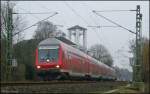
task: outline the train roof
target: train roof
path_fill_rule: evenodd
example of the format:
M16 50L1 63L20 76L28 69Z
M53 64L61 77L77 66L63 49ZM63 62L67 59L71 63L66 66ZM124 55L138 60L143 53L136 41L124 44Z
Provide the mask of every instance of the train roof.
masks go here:
M69 40L63 37L54 37L57 39L69 45L76 45L76 44Z
M40 42L39 45L39 46L42 45L49 45L54 44L52 45L56 44L57 45L63 42L69 45L76 45L76 44L67 39L63 37L52 37L47 39L46 39Z

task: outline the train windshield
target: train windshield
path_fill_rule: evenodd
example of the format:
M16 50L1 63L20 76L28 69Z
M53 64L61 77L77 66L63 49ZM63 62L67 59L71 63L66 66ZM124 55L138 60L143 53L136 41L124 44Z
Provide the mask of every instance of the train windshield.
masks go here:
M41 62L45 62L45 61L50 63L51 62L56 62L58 59L58 47L50 47L46 48L40 48L39 51L39 61Z

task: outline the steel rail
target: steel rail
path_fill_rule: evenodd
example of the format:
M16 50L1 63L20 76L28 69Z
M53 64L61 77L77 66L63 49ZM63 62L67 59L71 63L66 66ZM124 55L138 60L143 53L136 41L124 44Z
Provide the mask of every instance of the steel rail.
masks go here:
M19 81L15 82L2 82L0 83L2 87L3 86L18 86L33 85L45 85L60 84L82 84L97 83L128 83L125 81L33 81L35 82L31 81L26 81L24 82Z
M34 81L29 82L31 81L24 82L20 82L16 81L18 82L1 82L1 86L14 86L18 85L16 86L21 85L45 85L58 84L78 84L91 83L95 83L98 81L38 81L32 82Z

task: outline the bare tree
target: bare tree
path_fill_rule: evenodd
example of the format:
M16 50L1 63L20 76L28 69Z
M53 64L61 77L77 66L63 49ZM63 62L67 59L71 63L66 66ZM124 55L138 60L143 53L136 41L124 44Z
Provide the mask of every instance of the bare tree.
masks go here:
M149 46L150 40L148 38L144 37L141 39L141 55L142 53L141 60L142 58L141 68L140 68L142 72L141 75L142 73L142 79L144 82L148 82L149 80ZM133 70L133 74L134 75L138 75L134 73L136 72L134 72L135 71L136 57L136 41L135 40L131 40L130 42L129 40L129 46L130 50L133 55L133 58L130 58L133 60L129 63L132 63L131 66Z
M54 25L52 25L54 24L48 21L42 21L38 23L37 28L35 31L35 35L33 36L35 39L39 39L41 40L51 37L49 36L53 36L55 31L56 31L57 27Z
M89 50L91 54L91 56L92 56L96 59L103 62L105 64L109 66L112 66L113 65L113 61L112 57L108 51L103 45L97 44L95 45L93 45Z
M66 37L66 34L60 30L57 30L56 34L54 35L57 37Z
M3 1L1 4L1 32L2 30L1 35L3 39L7 37L7 27L6 29L7 22L7 18L6 18L8 14L7 15L8 11L7 13L8 7L7 3L9 3L9 7L12 9L15 7L16 3L17 2L12 2L8 1L10 2ZM13 16L13 35L17 32L21 31L26 27L26 23L20 15L16 14L14 15ZM19 41L23 40L24 36L22 32L19 33L14 36L13 37L13 43L19 42ZM13 14L15 11L16 10L13 10Z
M16 42L19 42L22 41L24 39L24 33L23 32L19 32L22 31L26 27L26 21L25 20L23 20L23 18L20 15L17 15L14 17L13 26L15 27L13 28L13 40L15 44ZM19 33L17 33L18 31ZM17 34L16 33L17 33Z
M132 81L132 72L129 71L129 70L117 67L117 66L112 67L114 68L116 73L117 79L117 80L124 81Z

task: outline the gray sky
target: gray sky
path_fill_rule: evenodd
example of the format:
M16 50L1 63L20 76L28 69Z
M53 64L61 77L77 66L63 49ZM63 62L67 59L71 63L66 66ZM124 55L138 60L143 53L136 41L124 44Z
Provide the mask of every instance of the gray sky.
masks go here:
M111 25L116 26L91 12L93 11L91 10L125 10L136 9L136 5L140 5L141 7L141 12L143 15L143 23L142 30L143 36L145 36L149 38L149 2L147 1L16 1L17 5L15 6L15 10L20 13L31 12L56 12L60 13L58 14L53 17L48 19L50 21L58 25L64 25L64 27L57 27L67 34L68 33L67 28L68 28L75 25L79 25L84 27L87 28L87 36L88 48L92 45L99 43L100 44L104 45L109 51L113 57L114 61L114 65L116 65L122 68L126 68L130 70L131 70L131 67L129 67L129 61L127 57L131 56L132 55L127 52L129 49L129 41L135 38L135 35L134 35L123 29L118 27L116 28L91 28L86 26L92 25L96 26L97 25ZM135 31L135 12L103 12L99 14L101 14L106 17L133 31ZM19 14L25 19L23 20L27 21L27 26L29 26L37 22L38 21L43 19L51 15L52 14ZM36 26L34 26L24 32L25 36L25 39L31 39L33 35L36 28ZM67 7L66 3L70 6L75 10L77 14L74 13L71 9ZM122 50L119 53L118 50Z

